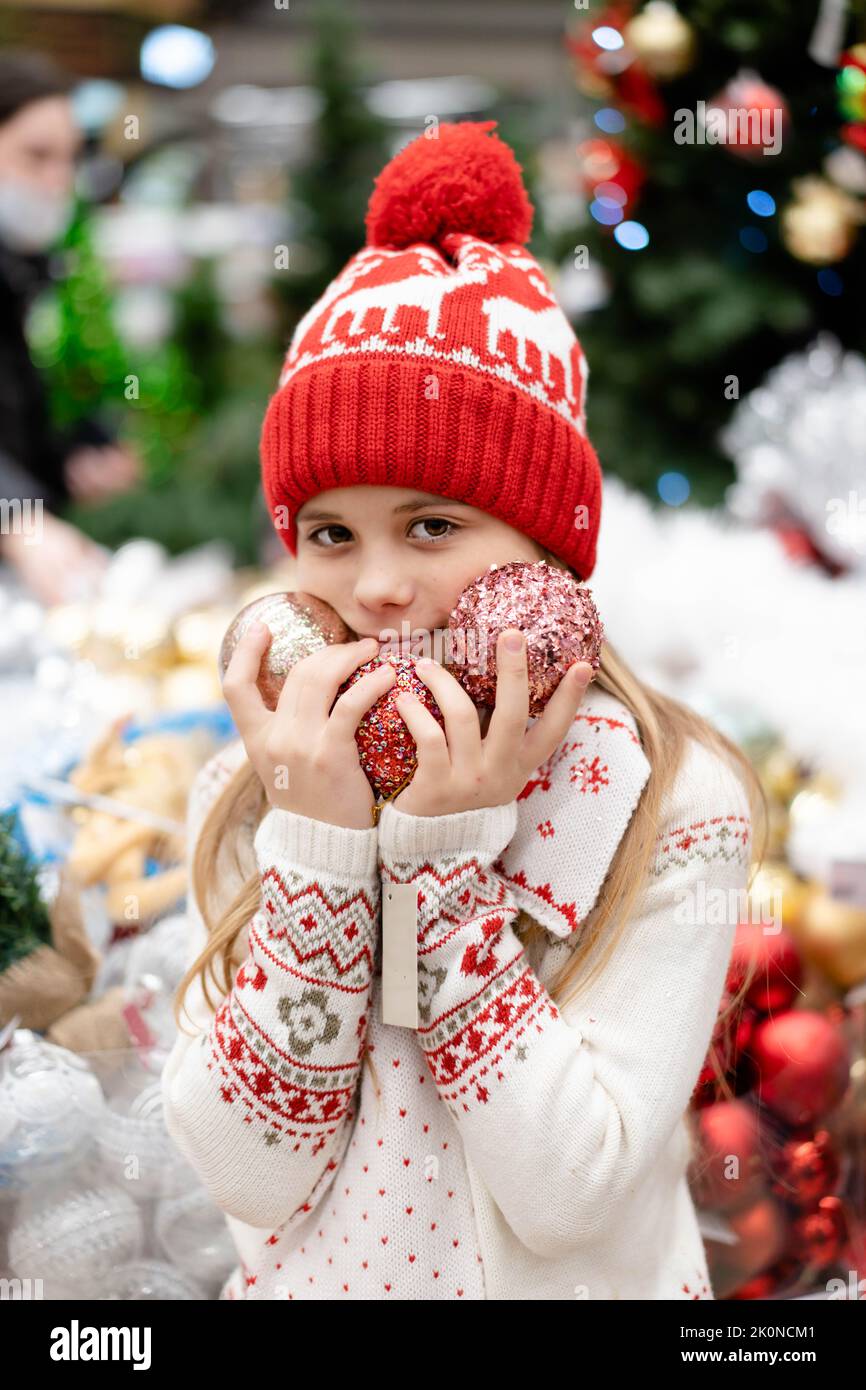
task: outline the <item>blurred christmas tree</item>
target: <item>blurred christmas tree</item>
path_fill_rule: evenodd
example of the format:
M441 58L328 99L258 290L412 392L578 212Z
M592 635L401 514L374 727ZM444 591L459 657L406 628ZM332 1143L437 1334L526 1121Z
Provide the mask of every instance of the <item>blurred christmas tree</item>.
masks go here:
M577 326L591 368L587 424L604 466L650 494L716 503L734 474L716 439L741 397L786 353L801 346L821 328L832 329L847 346L866 348L866 243L859 227L866 205L866 2L791 5L789 0L682 0L676 9L664 0L626 0L580 17L566 37L579 88L596 102L593 135L579 145L580 177L593 220L557 242L558 255L604 272L607 300Z
M41 946L48 944L51 939L49 916L40 894L37 867L22 842L16 809L0 812L0 973Z
M299 247L291 252L289 266L279 269L274 285L285 311L286 335L366 241L364 218L374 179L390 155L385 124L369 107L357 57L359 36L355 22L345 5L329 0L315 7L315 35L309 59L310 82L319 94L320 110L312 129L310 157L306 165L294 174L291 181L292 215L298 226Z
M62 272L35 304L28 336L34 360L46 373L52 417L59 429L65 429L96 413L117 406L122 397L126 358L112 319L111 295L104 270L93 244L90 206L79 200L59 251Z

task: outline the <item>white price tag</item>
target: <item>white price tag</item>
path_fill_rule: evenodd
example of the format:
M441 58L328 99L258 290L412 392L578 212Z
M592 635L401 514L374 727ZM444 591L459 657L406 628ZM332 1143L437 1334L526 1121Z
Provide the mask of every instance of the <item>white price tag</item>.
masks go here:
M417 885L382 881L382 974L381 1019L382 1023L418 1029L418 1000L417 926L418 922Z
M833 860L830 865L829 886L830 896L855 906L866 907L866 860Z

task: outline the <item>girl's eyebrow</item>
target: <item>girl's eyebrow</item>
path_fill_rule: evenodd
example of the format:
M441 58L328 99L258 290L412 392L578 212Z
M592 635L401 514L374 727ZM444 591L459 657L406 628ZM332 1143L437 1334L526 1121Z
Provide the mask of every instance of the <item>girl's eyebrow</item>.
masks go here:
M428 507L444 505L469 508L469 504L446 498L424 498L416 497L394 507L393 514L398 515ZM322 511L304 511L298 513L297 520L302 522L315 521L339 521L339 513Z

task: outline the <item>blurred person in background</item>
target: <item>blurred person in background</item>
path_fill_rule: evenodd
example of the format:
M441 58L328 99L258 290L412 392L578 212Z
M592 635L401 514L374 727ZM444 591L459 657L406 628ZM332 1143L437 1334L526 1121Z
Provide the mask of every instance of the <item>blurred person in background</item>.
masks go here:
M22 581L46 604L57 602L89 584L107 564L107 551L55 514L67 501L96 501L135 484L140 468L134 455L111 439L95 421L84 421L63 436L52 427L46 393L28 349L24 324L32 299L49 278L49 252L66 230L73 213L75 172L82 141L69 96L76 82L42 55L19 52L0 54L0 504L4 505L0 530L0 559L12 566ZM15 514L31 516L36 499L43 501L36 543L31 528L10 523Z

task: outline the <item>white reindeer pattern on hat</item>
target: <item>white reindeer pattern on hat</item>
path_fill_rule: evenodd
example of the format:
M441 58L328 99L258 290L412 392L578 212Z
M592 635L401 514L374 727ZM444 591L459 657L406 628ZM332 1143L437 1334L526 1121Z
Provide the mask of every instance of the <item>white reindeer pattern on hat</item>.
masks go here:
M336 326L346 313L351 314L351 321L346 331L352 336L364 334L367 311L378 308L384 311L379 331L383 333L399 333L400 329L395 320L398 309L409 306L418 307L427 313L426 336L431 339L447 337L439 328L442 306L446 296L454 294L469 284L486 284L492 269L502 267L502 260L496 256L492 262L470 253L462 257L456 269L449 267L442 256L425 247L418 254L420 274L380 284L362 287L342 297L334 306L322 334L322 342L333 341Z
M483 300L482 310L488 318L488 350L491 355L505 356L499 347L499 337L504 332L509 332L516 342L518 366L528 371L526 351L527 343L533 342L541 358L543 379L551 385L550 360L553 356L560 362L564 376L566 397L578 408L580 403L575 397L571 359L575 344L573 331L558 305L535 311L505 295Z
M366 247L355 256L296 327L280 378L281 386L306 365L348 352L385 350L456 361L495 373L556 408L585 434L584 411L587 364L573 331L535 259L522 246L497 246L464 233L452 237L451 261L432 245L420 244L400 250ZM435 346L450 336L441 327L444 305L470 286L488 286L494 292L501 277L504 292L487 295L478 306L487 326L478 315L476 337L447 351ZM504 291L520 285L523 278L546 304L536 309ZM396 278L369 281L376 271L396 259L416 272ZM400 310L419 309L427 316L422 336L409 331L406 317L400 322ZM555 382L550 368L553 358L561 366L562 388ZM532 343L540 363L540 378L526 353ZM462 325L463 315L453 321Z

